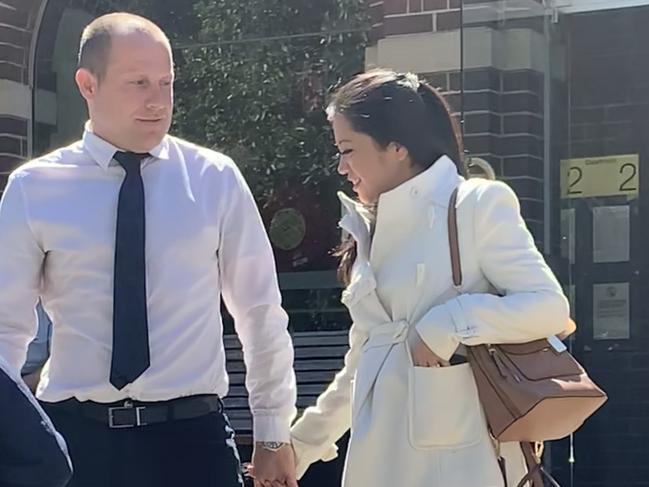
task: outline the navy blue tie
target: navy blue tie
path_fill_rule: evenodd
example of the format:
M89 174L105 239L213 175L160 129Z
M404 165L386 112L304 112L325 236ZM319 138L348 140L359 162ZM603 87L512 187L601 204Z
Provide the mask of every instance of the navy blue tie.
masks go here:
M113 327L113 340L110 382L119 390L136 380L150 365L150 356L148 334L145 253L145 215L144 188L141 172L141 160L149 154L138 154L130 152L117 152L114 157L127 172L120 189L118 203L115 249L114 274Z

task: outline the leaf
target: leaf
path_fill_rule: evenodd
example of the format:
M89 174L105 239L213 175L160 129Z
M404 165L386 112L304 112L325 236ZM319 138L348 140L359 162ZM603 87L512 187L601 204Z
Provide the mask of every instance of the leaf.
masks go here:
M308 81L308 73L317 73L320 89L318 106L322 106L329 89L362 70L366 41L364 33L316 37L296 37L280 40L273 38L301 33L340 30L340 19L345 19L345 28L368 25L367 6L365 0L140 0L147 9L157 8L159 21L177 45L190 46L176 52L178 79L176 83L177 107L173 131L180 136L209 147L216 147L233 157L240 166L256 198L263 206L277 189L290 184L302 184L314 191L333 191L341 186L340 178L332 169L336 152L332 144L329 125L322 110L307 111L306 97L314 79ZM205 47L191 47L191 39L216 43ZM256 42L236 42L236 39L267 38Z

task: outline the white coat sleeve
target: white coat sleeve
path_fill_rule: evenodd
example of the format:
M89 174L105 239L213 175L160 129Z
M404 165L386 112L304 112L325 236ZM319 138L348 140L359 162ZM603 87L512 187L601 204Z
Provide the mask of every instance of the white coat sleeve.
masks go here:
M478 186L473 217L475 246L480 267L486 278L502 295L482 293L461 295L431 309L416 325L417 330L424 341L442 359L449 359L460 343L471 346L488 343L522 343L558 334L566 329L569 317L569 307L560 285L538 250L520 214L520 206L515 194L505 183L491 182Z
M349 336L350 348L344 359L345 364L328 387L319 397L315 406L309 407L291 429L292 444L295 451L297 474L298 478L302 477L309 466L318 460L329 461L337 457L337 449L335 442L351 427L351 406L352 382L361 353L361 349L367 338L366 334L359 330L357 326L352 325Z

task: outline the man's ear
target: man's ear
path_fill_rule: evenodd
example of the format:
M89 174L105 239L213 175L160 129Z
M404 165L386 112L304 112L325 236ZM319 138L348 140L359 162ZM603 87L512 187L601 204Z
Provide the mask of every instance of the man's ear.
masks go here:
M94 99L97 91L98 85L98 80L96 76L87 69L83 68L79 68L75 74L75 80L78 87L80 93L84 99L88 102Z

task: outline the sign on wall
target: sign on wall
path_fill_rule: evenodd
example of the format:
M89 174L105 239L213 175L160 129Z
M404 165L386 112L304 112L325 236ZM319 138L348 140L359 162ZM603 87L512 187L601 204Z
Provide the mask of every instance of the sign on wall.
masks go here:
M561 190L562 198L584 198L614 196L626 196L630 199L637 198L639 193L639 154L628 154L611 156L561 160Z
M596 284L593 287L593 331L595 340L620 339L630 339L630 305L629 282L616 283Z
M601 263L628 262L630 259L630 242L631 238L630 229L630 210L629 205L608 206L599 206L593 208L593 238L592 242L593 248L593 263Z

